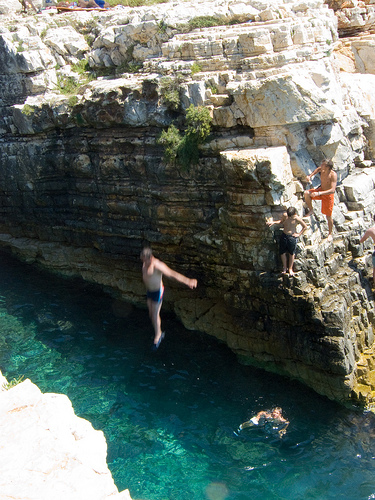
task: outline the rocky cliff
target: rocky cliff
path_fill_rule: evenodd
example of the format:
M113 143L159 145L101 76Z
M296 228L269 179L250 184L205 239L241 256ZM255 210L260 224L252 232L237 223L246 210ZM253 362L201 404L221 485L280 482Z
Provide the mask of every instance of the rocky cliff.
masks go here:
M19 498L23 500L48 500L52 497L57 500L131 500L128 490L118 492L106 463L107 447L103 433L93 429L90 423L76 416L67 396L55 394L42 394L38 388L28 380L15 385L7 382L0 372L0 417L1 439L0 462L1 466L0 479L1 498Z
M359 244L360 236L372 222L374 199L375 98L372 90L375 82L374 35L375 5L370 2L277 1L253 0L246 2L220 1L170 3L134 8L117 6L104 12L77 12L58 14L56 8L20 18L8 12L1 19L0 83L1 97L0 243L21 258L66 275L77 276L102 285L115 295L137 304L144 304L144 290L140 278L139 252L144 244L152 244L155 254L176 270L199 280L195 292L168 281L164 305L175 311L187 327L210 333L225 342L244 361L300 380L321 393L337 400L373 403L375 395L373 338L374 302L369 280L371 243ZM326 242L327 225L318 208L309 220L309 228L299 242L294 277L281 276L276 233L266 227L265 220L293 204L302 216L304 178L325 158L333 158L339 180L334 209L334 242ZM211 135L199 148L199 160L185 165L167 159L158 138L172 124L184 134L186 110L191 106L209 108L212 119Z

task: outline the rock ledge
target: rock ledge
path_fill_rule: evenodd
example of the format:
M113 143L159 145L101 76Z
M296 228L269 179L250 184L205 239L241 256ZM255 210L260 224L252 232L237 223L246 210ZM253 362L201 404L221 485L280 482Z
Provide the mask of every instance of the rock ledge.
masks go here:
M102 500L132 500L127 489L119 494L106 463L107 446L103 433L94 429L89 422L76 416L69 400L65 395L55 394L43 394L29 379L8 390L0 390L0 438L1 442L0 453L0 484L1 498L18 498L24 500ZM7 382L0 372L0 386Z

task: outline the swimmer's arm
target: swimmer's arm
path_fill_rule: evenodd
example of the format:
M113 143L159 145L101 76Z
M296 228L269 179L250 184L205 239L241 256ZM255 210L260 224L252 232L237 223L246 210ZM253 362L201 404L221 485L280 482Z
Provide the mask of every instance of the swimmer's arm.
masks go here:
M264 411L260 411L260 413L259 411L255 418L259 421L259 420L261 417L270 418L271 416L272 415L268 412Z
M188 287L192 289L197 287L197 280L188 278L182 274L178 273L170 268L164 263L160 261L155 259L154 263L154 267L159 270L162 274L169 278L171 278L188 286Z

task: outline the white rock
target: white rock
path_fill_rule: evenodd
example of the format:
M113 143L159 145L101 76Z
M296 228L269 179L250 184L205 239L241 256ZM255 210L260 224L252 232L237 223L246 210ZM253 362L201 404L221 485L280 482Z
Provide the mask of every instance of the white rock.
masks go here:
M70 56L70 55L79 57L89 50L89 47L83 35L79 34L72 26L65 26L62 28L53 28L48 30L44 40L45 44L62 56Z
M283 205L292 197L295 192L295 186L287 148L283 147L275 147L271 148L267 148L245 149L221 152L222 164L234 170L240 169L248 177L261 186L268 185L271 189L268 202L272 205Z
M357 74L341 73L340 78L347 89L352 104L360 116L364 118L366 127L365 125L364 131L368 141L368 148L372 157L375 157L375 96L374 92L375 80L375 75L365 74Z
M346 196L347 200L353 202L359 202L365 200L368 195L374 188L374 180L372 176L368 175L367 170L366 171L358 174L358 173L349 176L343 181L342 185L344 189Z
M338 90L338 85L336 80L329 81L329 75L324 68L320 66L321 75L327 77L323 80L328 83L325 87L317 82L316 75L319 71L309 72L306 64L304 71L299 72L295 70L290 72L269 77L262 80L249 81L239 84L233 83L229 84L228 88L234 96L235 103L242 111L246 118L246 124L254 128L258 127L282 125L303 122L322 122L340 117L342 113L340 104L341 94Z
M103 500L111 499L118 500L131 499L128 491L118 492L106 463L106 453L107 447L103 433L95 430L89 422L77 417L68 398L64 395L50 394L43 394L29 379L0 394L0 484L1 498L21 498L25 500Z
M14 12L21 11L22 6L19 0L0 0L0 14L3 15L9 14Z
M375 36L374 35L358 40L353 40L352 45L352 49L355 57L356 65L358 69L361 73L366 73L375 74Z

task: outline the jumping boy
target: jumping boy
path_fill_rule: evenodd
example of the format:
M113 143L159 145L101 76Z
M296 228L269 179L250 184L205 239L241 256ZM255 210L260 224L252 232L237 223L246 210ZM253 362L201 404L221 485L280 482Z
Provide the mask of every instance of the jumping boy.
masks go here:
M290 277L294 275L293 266L297 243L297 238L301 236L306 231L307 227L306 223L297 215L296 207L289 207L282 217L281 220L277 221L270 220L265 223L270 227L273 225L283 226L283 232L280 239L279 246L279 250L283 266L283 274L289 273ZM301 225L302 229L298 234L297 230L297 225ZM288 268L287 255L289 253L289 266Z
M140 257L143 263L142 270L143 281L146 287L147 293L147 303L150 317L154 330L155 335L152 350L156 351L164 337L165 333L161 329L161 321L160 312L163 300L164 288L162 279L164 274L167 278L172 278L184 284L192 289L197 288L197 280L188 278L170 268L163 262L155 258L150 248L144 248L141 253Z

